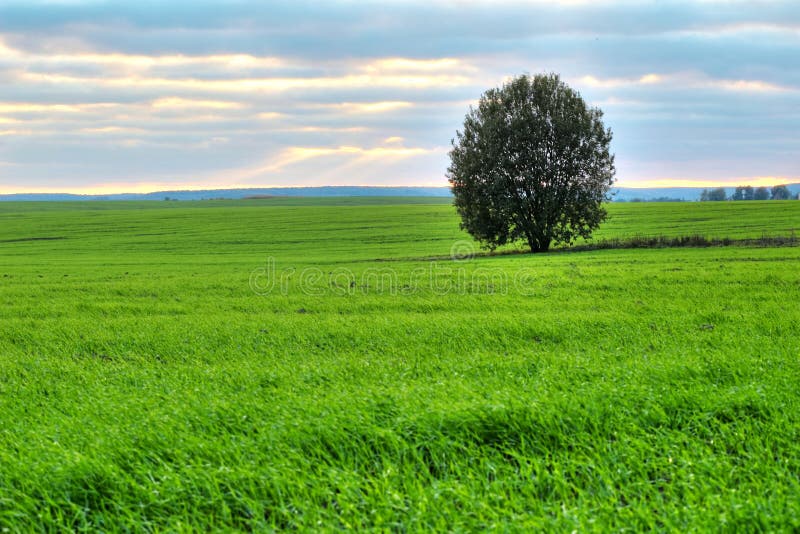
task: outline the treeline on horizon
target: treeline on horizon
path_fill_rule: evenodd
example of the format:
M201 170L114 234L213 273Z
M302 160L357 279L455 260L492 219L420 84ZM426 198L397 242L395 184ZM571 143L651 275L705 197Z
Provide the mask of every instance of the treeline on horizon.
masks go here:
M730 200L734 201L747 200L781 200L800 199L800 193L793 196L786 185L777 185L769 189L763 186L755 188L748 186L737 186L733 194L729 197L724 187L709 189L705 189L701 192L700 201L723 201Z
M652 198L635 197L630 199L620 198L622 199L615 199L616 202L629 202L633 203L648 202L684 202L687 200L683 198L679 198L664 196Z

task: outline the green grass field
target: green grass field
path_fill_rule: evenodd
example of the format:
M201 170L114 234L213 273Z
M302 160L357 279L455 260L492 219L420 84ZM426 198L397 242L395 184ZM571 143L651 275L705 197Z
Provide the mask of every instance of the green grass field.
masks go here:
M797 531L800 517L800 247L729 247L617 250L483 256L452 262L450 250L471 251L452 207L443 199L275 199L243 201L123 203L2 203L0 209L0 525L3 531L60 530L150 531L303 529L636 531L646 530ZM787 235L800 226L800 202L614 204L598 238L650 235L732 237Z

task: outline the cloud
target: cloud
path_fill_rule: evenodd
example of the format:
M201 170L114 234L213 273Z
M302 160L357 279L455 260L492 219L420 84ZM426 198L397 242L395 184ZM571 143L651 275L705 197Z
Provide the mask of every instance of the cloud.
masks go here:
M152 69L169 67L173 68L190 67L197 69L212 68L220 68L237 70L254 68L267 69L274 69L287 65L283 59L275 57L260 57L249 54L232 54L186 55L182 54L154 55L119 53L105 53L76 51L72 53L57 53L31 52L9 46L4 40L0 40L0 55L4 62L22 63L26 65L39 65L60 68L77 65L97 65L135 71L147 71Z
M510 1L308 2L212 1L139 2L10 0L0 3L0 154L0 188L135 188L139 179L153 187L234 184L380 183L445 185L446 146L482 92L519 73L557 72L592 104L601 107L614 134L620 180L630 184L656 180L716 181L746 177L792 178L800 155L797 125L800 120L800 13L795 2L605 1Z
M359 133L368 131L369 129L365 127L356 126L350 127L334 127L312 126L302 126L293 128L289 130L294 131L308 133L317 133L321 132L330 133Z
M235 109L241 109L245 107L244 103L230 101L208 100L201 100L176 97L163 97L152 102L151 106L155 109L177 109L181 110L190 109L214 109L218 110Z
M122 181L99 181L88 184L70 185L66 188L59 189L50 186L10 185L0 184L0 194L42 193L63 192L69 192L74 194L93 195L100 195L116 193L144 193L174 190L177 184L181 190L207 190L221 187L232 188L247 188L247 185L231 183L227 183L222 186L217 178L209 181L195 181L183 180L179 182L171 181L142 181L138 180Z
M288 166L312 159L331 157L342 157L360 162L372 160L388 160L408 158L423 155L437 154L442 152L441 148L426 149L428 148L398 146L395 142L390 146L380 146L369 148L354 146L320 147L290 147L285 149L275 157L270 159L265 165L243 171L236 176L243 177L250 177L258 174L278 172Z
M346 102L331 104L320 104L316 106L320 108L341 111L347 114L364 114L381 113L393 111L400 109L412 108L415 105L411 102L405 101L385 101L381 102Z
M730 79L715 79L701 73L687 73L680 72L669 74L665 73L661 74L650 73L632 78L600 78L590 75L583 76L578 79L579 84L590 87L608 89L627 87L655 85L669 85L683 89L701 89L705 88L718 89L729 91L768 93L783 92L799 92L800 88L777 84L762 80Z
M709 83L713 86L717 86L730 91L757 92L773 93L776 92L789 92L787 91L797 92L798 88L784 86L760 80L716 80Z
M469 79L462 76L426 75L348 75L333 77L256 78L219 79L146 77L142 76L108 77L91 77L57 74L26 72L19 72L15 75L18 81L55 85L89 86L107 88L151 88L163 91L195 91L225 93L270 92L310 89L318 90L367 88L374 87L392 87L412 89L421 89L433 87L449 87L469 84Z
M673 177L657 178L634 182L628 184L621 182L615 185L621 187L648 187L657 188L680 187L732 187L742 185L750 185L755 187L762 186L771 186L779 184L786 184L797 182L800 176L739 176L710 180L707 178L691 178Z
M15 136L13 137L21 136L32 135L32 130L14 129L6 129L4 130L0 130L0 136Z
M0 113L9 114L36 113L79 113L108 109L115 106L115 104L103 103L73 104L56 104L28 102L0 102Z
M271 111L267 112L261 112L256 115L258 119L266 121L272 121L281 119L287 116L286 114L278 112Z
M392 57L371 61L366 64L359 67L362 70L373 73L400 72L412 73L427 72L433 72L437 73L448 72L457 72L461 73L468 72L474 73L478 70L476 67L458 58L451 58L417 59L401 57Z
M105 126L107 127L87 128L83 128L79 131L86 133L93 134L138 134L147 133L147 130L140 128L134 128L114 126Z

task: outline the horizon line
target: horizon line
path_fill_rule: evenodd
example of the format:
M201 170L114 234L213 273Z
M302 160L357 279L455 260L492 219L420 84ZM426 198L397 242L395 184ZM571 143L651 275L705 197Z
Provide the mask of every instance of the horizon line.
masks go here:
M248 191L286 189L302 190L313 189L353 188L372 189L450 189L451 186L437 185L287 185L214 187L190 186L182 188L164 189L157 188L142 190L115 189L71 188L63 190L49 188L45 189L34 188L30 190L0 190L0 196L51 195L64 195L93 197L111 195L148 195L193 192L209 192L239 190ZM671 185L666 181L656 181L649 185L613 185L611 189L630 189L634 190L659 189L674 189L735 188L740 186L769 187L780 185L800 185L800 178L796 178L782 181L776 177L763 177L767 180L771 179L768 183L762 179L741 180L736 183L726 182L702 182L686 181L679 185Z

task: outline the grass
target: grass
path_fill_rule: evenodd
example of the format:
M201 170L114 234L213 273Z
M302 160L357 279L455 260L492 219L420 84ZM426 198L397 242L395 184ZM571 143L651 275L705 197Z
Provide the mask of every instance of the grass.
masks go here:
M464 237L451 206L414 200L270 199L235 202L155 203L0 204L0 527L13 531L52 530L376 529L381 530L797 530L800 526L800 309L800 247L664 248L482 257L461 261L414 259L446 256ZM645 235L751 238L787 234L800 226L800 202L611 205L611 218L597 238L622 239Z

